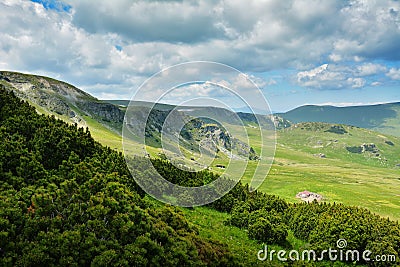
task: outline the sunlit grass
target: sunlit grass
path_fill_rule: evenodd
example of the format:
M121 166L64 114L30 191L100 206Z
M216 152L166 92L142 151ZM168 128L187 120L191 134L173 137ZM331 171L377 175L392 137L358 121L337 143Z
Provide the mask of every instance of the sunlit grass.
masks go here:
M290 202L300 201L294 197L299 191L308 190L323 195L325 201L365 207L376 213L396 220L400 220L400 170L387 165L394 165L400 152L400 142L398 138L380 134L368 130L355 128L350 130L352 135L341 135L330 133L301 130L279 132L275 159L270 169L268 164L261 164L260 169L268 175L258 190L271 194L277 195ZM122 139L119 134L108 129L99 123L89 118L85 118L94 138L103 144L122 151ZM376 158L369 158L362 155L350 153L345 149L345 145L359 145L363 142L376 144L387 159L384 163ZM230 159L220 151L210 166L211 171L222 174L227 170L216 166L229 166ZM250 183L255 170L258 165L259 161L249 161L241 181L245 183ZM261 145L255 128L247 127L248 133L255 151L259 153ZM147 147L147 152L153 157L158 157L164 151L159 148ZM126 146L126 152L134 154L139 150L139 145L132 142ZM182 148L182 151L186 158L186 162L190 166L191 157L198 157L191 152ZM234 161L230 165L231 171L242 171ZM390 140L396 143L394 147L386 145L385 140ZM319 158L312 154L321 153L326 154L327 158ZM324 146L316 146L317 142Z

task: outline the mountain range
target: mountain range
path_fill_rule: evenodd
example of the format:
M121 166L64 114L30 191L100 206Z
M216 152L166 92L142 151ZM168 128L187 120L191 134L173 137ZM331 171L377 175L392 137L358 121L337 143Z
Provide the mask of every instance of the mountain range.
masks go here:
M392 103L378 104L372 105L352 106L340 107L328 105L305 105L298 107L286 112L277 112L269 118L276 121L275 126L278 128L286 128L293 124L304 122L319 122L350 125L373 130L386 134L400 136L400 102L394 102ZM129 106L129 100L105 100L106 102L118 105L123 108ZM166 104L156 104L154 107L161 110L171 110L175 106ZM239 111L237 113L241 119L251 117L250 113ZM133 105L153 106L153 103L145 102L137 102ZM191 109L194 107L181 107L187 109Z
M68 121L84 126L92 124L99 124L115 132L120 132L126 108L130 104L129 100L100 100L70 84L47 77L0 70L0 83L14 92L19 97L26 100L35 106L39 112L54 115ZM330 106L304 105L289 111L268 116L264 115L257 116L258 119L272 120L277 128L286 128L294 124L302 122L321 122L337 124L344 124L374 130L386 134L400 136L400 102L374 105L340 107ZM206 114L219 114L224 113L224 117L229 118L233 112L221 108L209 107L186 107L178 107L188 115L202 108ZM146 107L151 107L162 112L168 112L174 109L174 105L146 102L142 101L131 103L131 105ZM256 121L254 115L243 112L235 113L246 123L252 123Z
M293 123L306 122L321 122L350 125L373 130L387 134L400 136L400 103L392 103L372 105L340 107L330 106L307 105L296 108L285 113L277 113L277 115Z

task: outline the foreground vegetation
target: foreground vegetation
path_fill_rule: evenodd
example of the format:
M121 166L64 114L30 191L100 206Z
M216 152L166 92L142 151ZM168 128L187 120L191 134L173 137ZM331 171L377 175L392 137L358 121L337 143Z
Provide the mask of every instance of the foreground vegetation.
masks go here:
M230 265L235 263L226 246L217 241L200 237L193 226L174 208L166 206L155 208L143 198L144 194L135 184L128 171L122 154L102 146L93 140L88 131L52 118L37 114L34 109L11 94L0 90L0 134L3 141L0 145L0 244L1 266L108 266L112 265L127 266L175 266Z
M394 255L399 261L400 245L400 227L398 223L375 215L365 209L337 204L290 204L281 198L256 191L250 194L248 187L239 183L226 196L204 208L184 209L175 208L150 200L135 183L128 170L122 154L101 145L92 138L90 132L48 116L38 115L31 106L4 90L0 90L0 134L3 141L0 145L0 245L1 265L8 266L160 266L235 266L260 264L255 255L263 243L288 250L309 244L309 248L319 251L330 247L335 248L337 239L343 238L348 241L348 249L371 250L374 255ZM216 175L206 171L199 173L181 171L165 160L153 159L153 164L168 180L187 186L201 185L215 179ZM282 262L273 261L262 264L274 266ZM314 265L306 262L290 263L296 265ZM398 262L386 262L381 266L396 265ZM379 265L379 262L361 262L363 264ZM328 261L317 264L330 266ZM141 158L134 158L140 165ZM139 172L134 175L146 175ZM236 243L240 238L241 244Z

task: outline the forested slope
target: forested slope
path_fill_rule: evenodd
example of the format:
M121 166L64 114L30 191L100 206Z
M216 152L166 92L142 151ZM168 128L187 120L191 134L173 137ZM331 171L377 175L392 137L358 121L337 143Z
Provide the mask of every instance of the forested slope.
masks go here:
M250 265L249 257L256 260L257 251L247 257L230 253L227 245L209 238L200 237L199 233L204 225L195 226L185 219L181 209L159 204L147 197L137 186L127 168L123 155L95 142L88 131L47 116L37 114L33 108L2 88L0 92L0 207L0 266L7 266L227 266ZM247 187L239 183L227 195L207 207L230 215L224 224L244 230L250 238L259 242L261 248L263 243L278 246L289 251L294 248L301 249L289 239L289 234L317 252L336 247L337 239L347 239L347 249L361 251L370 250L373 255L394 255L397 262L358 262L374 266L398 266L400 249L400 227L398 223L375 215L365 209L337 204L312 203L290 204L275 196L265 194L257 191L250 193ZM152 159L153 166L168 180L186 186L199 186L218 177L210 172L183 172L167 161ZM305 266L315 266L313 262L290 262L284 265ZM332 266L325 253L324 262L317 262L317 266ZM284 263L274 261L262 263L273 266ZM141 158L135 158L140 165ZM145 175L139 172L134 175Z
M235 264L225 245L216 241L203 239L198 236L195 228L188 223L179 211L172 207L154 208L142 198L144 194L140 191L129 174L122 154L102 146L91 138L89 131L43 115L38 115L33 108L2 88L0 94L0 178L0 266L108 266L112 265L129 266L200 266L208 264L221 265Z

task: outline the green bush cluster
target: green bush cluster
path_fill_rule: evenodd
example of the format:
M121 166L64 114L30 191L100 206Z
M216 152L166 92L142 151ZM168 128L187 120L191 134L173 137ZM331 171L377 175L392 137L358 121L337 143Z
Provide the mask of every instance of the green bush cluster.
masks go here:
M122 154L102 146L93 140L89 131L47 116L36 114L35 109L0 87L0 178L0 266L192 266L219 265L226 266L236 263L226 246L217 241L200 237L194 227L186 220L178 209L167 206L155 207L143 198L144 194L139 188L132 178ZM145 175L144 171L136 175Z
M240 265L225 245L217 241L200 237L197 229L187 221L180 210L167 205L156 206L144 198L145 194L134 181L122 154L102 146L93 140L89 131L47 116L36 114L35 109L0 87L0 178L0 266L176 266L235 266ZM365 209L338 204L312 203L289 204L278 197L250 190L247 185L237 183L230 192L208 206L219 211L229 213L230 217L225 223L246 230L250 238L269 244L277 244L288 248L287 237L291 231L297 239L310 243L310 249L321 250L335 248L337 239L347 239L348 249L371 250L374 255L392 254L400 261L400 224L375 215ZM131 158L137 166L133 172L135 176L148 177L151 173L148 164L152 164L159 173L173 183L188 187L206 185L219 177L208 171L194 172L181 170L165 160L154 159L150 162L142 158ZM220 180L225 187L233 186L234 181L224 178ZM372 262L368 264L387 266L400 263L387 263ZM153 185L161 192L166 189Z
M247 229L248 235L251 238L269 244L285 244L288 233L288 228L284 220L284 215L288 205L285 201L275 196L265 194L258 192L253 193L248 193L247 197L244 201L236 202L231 211L231 216L226 223L243 229Z
M287 210L286 219L289 227L297 238L308 241L313 249L320 251L330 248L337 248L336 240L344 239L348 242L345 250L357 250L361 253L366 250L372 251L372 259L377 255L393 255L397 258L397 263L383 262L368 262L374 266L387 266L399 264L400 248L400 227L399 223L381 217L372 213L366 209L339 204L317 203L302 203L293 205Z

